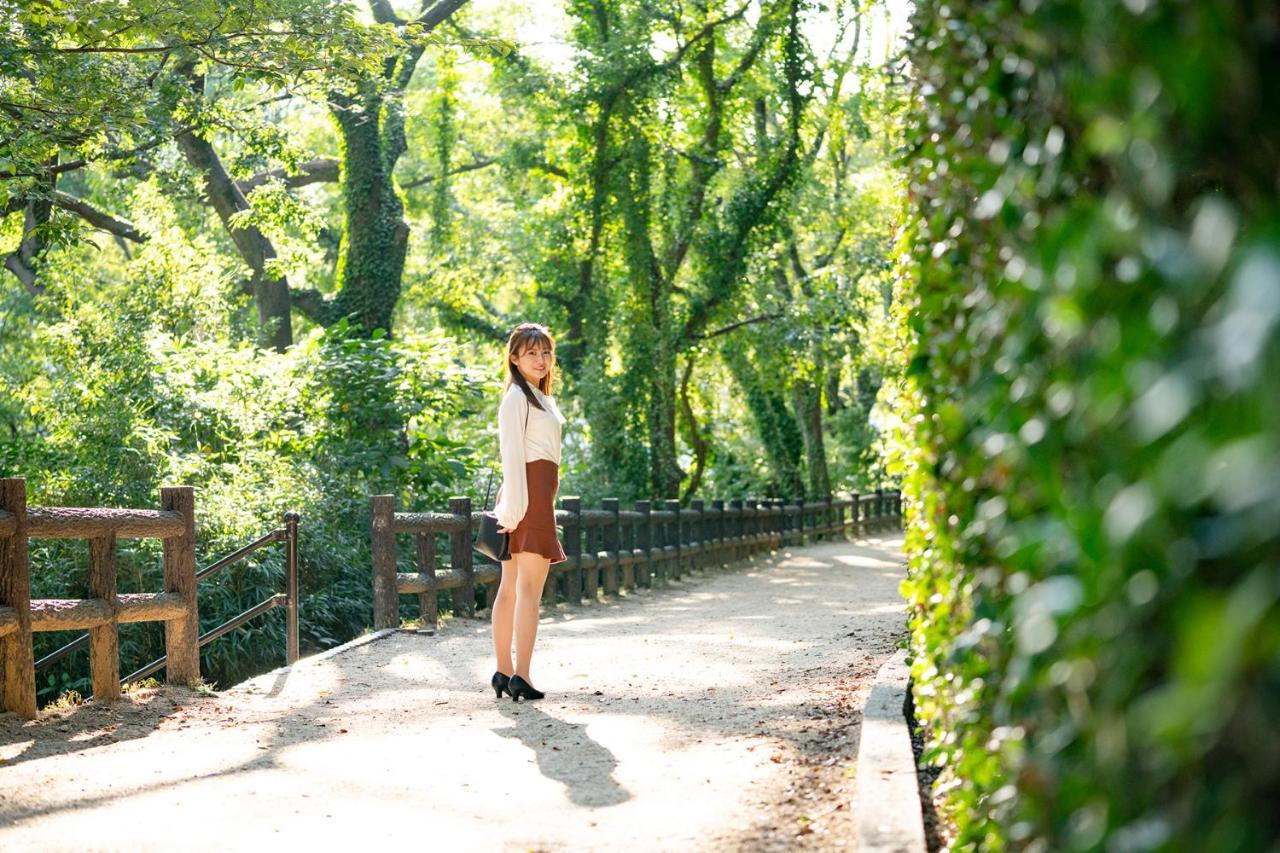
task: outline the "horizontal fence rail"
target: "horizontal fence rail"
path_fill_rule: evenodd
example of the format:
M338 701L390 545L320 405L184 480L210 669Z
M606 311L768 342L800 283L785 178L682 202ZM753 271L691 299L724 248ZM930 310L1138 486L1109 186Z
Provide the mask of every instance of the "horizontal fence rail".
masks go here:
M567 561L552 566L543 601L552 603L558 591L566 601L575 602L676 580L692 570L724 565L763 550L850 534L863 534L901 523L901 494L877 490L872 494L813 502L773 500L693 500L685 507L678 501L636 500L633 509L623 509L618 499L604 499L599 510L584 508L579 498L563 497L556 513ZM451 591L454 614L474 617L477 603L476 586L484 584L488 607L496 595L501 566L485 558L476 566L471 544L482 513L473 511L469 497L450 498L448 512L397 512L393 495L373 496L371 524L375 629L399 627L399 595L417 595L421 622L432 627L438 620L440 592ZM414 536L416 572L399 572L397 538ZM436 536L448 537L449 565L437 566Z
M160 510L93 508L28 508L23 478L0 479L0 698L4 709L32 719L37 716L35 672L79 649L88 647L93 698L106 701L120 695L118 624L157 621L164 622L166 655L129 677L130 681L167 666L168 683L188 684L200 678L199 647L269 609L282 605L288 607L287 658L292 663L298 655L297 602L298 514L286 513L284 526L198 572L195 565L194 490L188 486L162 487ZM288 587L286 593L272 597L202 636L198 635L197 582L268 543L285 541ZM88 599L31 599L29 539L88 539ZM121 538L157 538L163 542L163 592L118 594L116 579L116 541ZM35 662L33 658L33 632L87 629L88 633Z

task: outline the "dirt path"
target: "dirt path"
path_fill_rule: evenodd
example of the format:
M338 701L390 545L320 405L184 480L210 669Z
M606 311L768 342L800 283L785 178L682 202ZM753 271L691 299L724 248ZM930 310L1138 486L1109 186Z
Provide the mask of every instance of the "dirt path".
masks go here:
M543 621L532 680L549 695L539 703L496 702L487 685L492 666L487 622L454 621L434 636L400 632L249 681L214 696L159 691L106 707L88 705L31 723L0 715L0 850L246 849L281 843L324 849L372 849L389 843L440 844L463 850L726 850L841 849L852 845L850 808L860 712L870 681L903 634L900 537L797 548L739 567L606 603L553 610Z

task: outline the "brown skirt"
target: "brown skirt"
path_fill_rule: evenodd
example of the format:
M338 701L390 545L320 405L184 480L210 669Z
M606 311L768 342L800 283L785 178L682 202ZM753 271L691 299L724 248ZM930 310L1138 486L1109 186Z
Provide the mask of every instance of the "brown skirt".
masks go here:
M558 466L554 461L542 459L526 462L526 484L528 495L528 503L526 513L510 536L510 551L512 555L521 552L533 552L548 558L552 564L563 562L567 559L557 535L554 508L554 503L558 488Z

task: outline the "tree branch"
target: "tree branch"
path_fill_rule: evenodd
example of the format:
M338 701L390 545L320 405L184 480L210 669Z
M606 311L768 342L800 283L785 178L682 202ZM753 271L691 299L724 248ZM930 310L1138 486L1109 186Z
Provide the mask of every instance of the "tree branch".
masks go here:
M37 282L37 261L45 249L41 236L40 228L50 220L52 204L47 194L27 198L15 209L24 210L22 233L17 249L5 258L5 267L18 278L32 298L38 298L46 292L46 288ZM46 182L45 193L53 192L56 185L56 177L49 177ZM6 208L6 214L15 210L11 202Z
M427 9L413 22L413 26L423 28L422 36L428 34L448 19L468 1L466 0L439 0L435 5Z
M224 165L209 140L184 127L175 135L175 140L190 165L202 174L205 184L205 198L217 213L242 258L253 272L254 299L264 343L281 352L293 342L290 312L291 294L286 277L268 273L268 262L277 256L269 238L255 224L234 227L236 215L251 209L243 193L227 172ZM203 88L203 78L194 72L193 64L188 64L178 72L188 77L194 90L199 94Z
M488 316L450 304L438 301L431 304L440 314L442 320L446 325L479 333L484 337L497 341L503 341L509 333L509 325L499 317Z
M758 25L746 52L741 58L730 75L716 84L721 93L727 93L739 82L754 63L760 54L769 37L774 33L775 25L771 11L762 14Z
M253 189L272 179L283 179L287 187L298 187L316 183L337 182L339 175L339 161L331 158L315 158L300 165L299 174L288 174L284 168L278 168L262 171L249 178L235 182L245 196Z
M285 38L289 37L324 38L327 34L301 30L267 30L263 31L239 31L216 35L212 34L202 39L187 41L179 41L169 44L152 46L120 47L93 45L81 45L74 47L50 47L26 48L20 52L32 54L146 54L168 53L182 47L197 50L203 47L249 38Z
M96 208L84 200L60 191L54 191L51 198L52 203L59 208L75 213L97 228L122 238L139 243L145 242L150 238L130 223L112 216Z
M35 272L21 260L18 252L14 252L5 257L4 266L22 283L24 287L33 298L38 298L44 294L46 289L42 286L37 284Z
M833 260L847 233L847 226L842 226L837 233L831 245L827 251L817 256L814 262L815 271L821 270L829 265Z
M499 161L493 157L481 157L471 163L461 165L447 171L443 176L449 176L482 169ZM408 189L428 184L440 179L441 175L431 174L400 183L401 188Z
M329 326L333 321L334 306L332 300L328 299L319 291L313 288L292 289L290 294L292 306L309 319L321 326Z
M780 312L773 312L738 321L710 332L704 333L694 337L695 340L704 340L728 333L740 327L760 322L763 322L784 317L786 313Z
M17 178L38 177L43 177L60 174L80 169L98 160L92 161L81 159L64 163L51 165L47 168L32 172L0 172L0 180L8 180ZM112 152L103 155L99 160L108 161L126 159L155 148L161 145L170 138L166 135L129 150Z
M396 13L389 0L369 0L369 5L374 18L378 23L385 24L392 24L401 25L407 22Z

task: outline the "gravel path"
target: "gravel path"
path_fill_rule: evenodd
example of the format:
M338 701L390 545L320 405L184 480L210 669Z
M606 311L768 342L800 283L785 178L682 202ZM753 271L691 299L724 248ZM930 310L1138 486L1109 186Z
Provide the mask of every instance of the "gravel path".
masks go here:
M326 850L397 843L446 844L464 850L751 850L840 849L853 846L850 807L861 709L874 674L903 636L903 605L896 588L904 573L900 536L802 547L605 603L549 611L541 627L532 681L549 694L539 703L496 702L486 683L492 671L487 622L456 620L431 636L404 631L265 675L209 697L161 688L106 706L85 705L28 723L0 714L0 850L247 849L280 842Z

